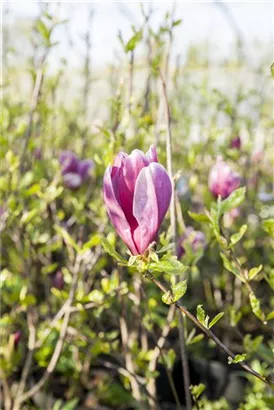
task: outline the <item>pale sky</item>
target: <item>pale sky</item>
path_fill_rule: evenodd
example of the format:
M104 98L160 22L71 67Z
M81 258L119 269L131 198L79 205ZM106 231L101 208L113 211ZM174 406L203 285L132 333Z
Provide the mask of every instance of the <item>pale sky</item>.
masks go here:
M121 46L117 38L118 29L122 31L123 38L129 39L133 21L137 28L142 22L139 2L116 2L93 1L85 2L77 1L71 2L61 1L60 14L61 18L70 20L68 28L60 27L56 30L55 39L61 41L59 45L52 50L52 59L57 61L60 57L66 57L72 65L77 66L84 54L84 47L80 37L87 29L89 8L94 7L94 17L91 29L93 46L92 53L93 64L98 67L113 61L114 52L121 52ZM174 50L176 54L180 53L184 55L189 45L199 43L209 38L213 48L212 53L219 56L228 57L234 37L233 31L220 8L213 1L201 2L193 0L191 2L181 1L176 1L176 18L184 19L182 25L176 28ZM230 1L225 3L239 28L246 45L245 52L256 59L256 52L260 53L261 47L257 50L252 47L254 40L258 40L265 44L269 51L269 55L273 57L273 1L267 2L262 1L234 2ZM30 17L35 18L39 13L39 2L21 1L4 1L4 5L8 6L10 10L10 19ZM155 11L152 23L155 28L162 19L166 12L172 8L172 1L152 1ZM131 17L131 22L121 11L121 3L125 5ZM69 38L73 41L76 50L74 55L69 44ZM51 7L56 8L56 2L52 2ZM149 2L143 2L146 8Z

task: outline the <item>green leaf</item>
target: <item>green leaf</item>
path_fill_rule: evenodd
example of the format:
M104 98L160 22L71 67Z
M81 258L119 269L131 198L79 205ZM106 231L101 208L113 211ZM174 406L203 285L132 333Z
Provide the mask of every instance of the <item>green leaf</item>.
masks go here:
M241 240L247 229L247 225L242 225L239 231L231 236L230 241L230 247L232 247Z
M206 223L210 222L210 220L208 216L204 214L200 214L189 211L188 212L189 216L194 220L198 222L208 222Z
M149 270L153 271L154 272L162 272L170 274L179 275L184 273L188 268L188 266L186 266L179 261L175 259L169 259L167 260L161 260L158 262L150 263L149 266Z
M268 234L274 238L274 218L269 218L271 219L264 220L263 223L263 228Z
M237 363L243 362L246 358L247 354L238 354L236 355L235 356L233 360L233 358L229 356L228 359L228 364Z
M209 328L210 328L214 325L223 317L224 313L225 312L221 312L215 316L210 322L209 324Z
M274 79L274 62L273 62L270 67L271 74Z
M48 43L50 36L50 32L46 26L43 22L42 20L38 20L36 24L37 29L40 33L45 41Z
M204 339L204 334L201 333L197 335L192 338L188 341L187 340L187 345L190 345L195 344L199 342Z
M179 19L172 22L172 27L174 27L180 25L182 23L182 19Z
M240 188L239 188L231 193L229 197L224 200L220 203L220 215L221 217L224 213L236 208L244 201L246 192L246 188L244 187Z
M184 281L178 282L176 285L172 286L171 287L171 291L166 292L162 297L162 300L164 303L169 305L176 302L177 301L182 297L183 297L186 292L187 288L187 282L185 279Z
M200 396L204 391L206 388L207 387L203 384L201 383L198 385L194 385L196 386L191 385L189 388L191 392L191 394L196 401L198 400Z
M33 209L30 211L25 212L21 218L21 223L24 224L28 224L37 214L39 210L37 209Z
M126 44L125 47L125 49L126 53L130 51L133 51L137 45L142 39L142 31L140 30L141 31L137 31Z
M221 253L220 254L220 255L223 261L223 264L225 268L226 269L232 273L237 277L244 283L244 279L242 278L241 273L237 266L236 266L234 262L229 261L225 254Z
M198 305L197 308L197 318L200 323L207 328L208 328L209 316L207 315L206 314L203 308L203 305Z
M61 237L62 237L66 244L71 246L72 247L77 251L75 252L80 252L81 249L80 248L75 241L71 235L69 234L67 230L60 226L56 224L55 223L54 228L58 234L59 233Z
M82 247L82 251L84 252L88 250L89 249L93 248L93 247L98 245L100 243L101 239L100 235L98 234L94 234L87 242L86 241Z
M249 296L251 307L253 312L260 320L264 322L265 320L265 316L260 307L260 302L256 297L254 293L250 293Z
M138 257L139 256L130 256L129 260L128 261L128 266L133 266L135 263Z
M170 244L164 246L155 252L157 253L157 254L166 252L167 251L173 248L174 247L174 243L170 243Z
M268 314L266 318L267 321L274 319L274 310Z
M101 243L105 251L106 252L111 256L115 258L118 261L124 264L125 264L129 263L121 256L119 254L105 237L101 237Z
M251 280L262 270L263 266L264 265L260 265L257 267L255 267L249 270L248 275L249 280Z

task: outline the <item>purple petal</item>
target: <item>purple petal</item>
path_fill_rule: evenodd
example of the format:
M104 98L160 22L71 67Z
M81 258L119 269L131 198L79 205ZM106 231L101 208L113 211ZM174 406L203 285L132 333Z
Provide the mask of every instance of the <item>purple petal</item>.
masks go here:
M90 170L94 167L93 161L89 160L81 160L83 161L79 161L78 166L78 172L83 180L85 180L88 178Z
M166 213L169 206L172 192L172 188L170 179L164 167L157 163L153 162L149 166L142 169L136 182L133 204L133 213L139 225L134 232L134 240L140 254L143 254L149 245L156 237L162 221Z
M147 157L150 163L153 162L157 162L158 164L158 158L155 146L153 145L152 144L146 154Z
M75 189L79 188L82 183L82 179L80 174L76 173L70 172L63 175L63 177L64 184L67 188L71 189Z
M77 172L78 165L79 161L75 154L69 151L64 151L66 152L62 152L59 158L59 161L61 165L62 169L62 174L64 175L65 173L72 172Z
M132 153L123 160L124 167L123 172L124 177L126 185L127 185L129 192L131 192L133 198L135 187L136 181L140 173L143 168L148 166L149 165L149 161L145 154L141 151L136 149L136 150L132 151Z
M124 212L120 204L117 199L118 191L117 193L119 181L119 173L113 181L111 176L112 172L112 168L109 166L106 171L104 177L104 200L107 208L108 214L111 220L113 225L123 241L128 247L133 255L137 255L138 251L136 247L132 237L131 228L127 220Z

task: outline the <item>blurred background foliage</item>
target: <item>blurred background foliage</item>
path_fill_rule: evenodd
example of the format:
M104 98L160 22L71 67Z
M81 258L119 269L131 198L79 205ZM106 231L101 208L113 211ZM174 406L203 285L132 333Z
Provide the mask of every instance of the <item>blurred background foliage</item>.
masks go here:
M211 318L220 312L225 314L213 329L223 343L239 354L245 354L256 371L267 376L273 371L274 256L273 251L273 113L271 57L260 44L260 57L251 64L241 37L235 28L235 43L230 58L211 61L208 42L189 47L183 60L174 43L177 28L184 24L171 4L169 12L162 15L157 27L150 25L155 9L144 2L140 7L141 24L133 26L129 35L119 34L119 58L100 70L92 66L92 37L101 35L91 31L96 14L91 4L87 9L90 27L81 38L84 50L78 72L71 70L68 61L61 58L53 69L48 60L57 44L56 33L69 22L59 18L59 9L68 6L41 3L39 17L14 25L17 38L3 19L3 65L1 135L1 232L2 236L1 275L1 355L2 407L6 409L175 409L174 385L183 409L184 399L177 321L173 308L162 304L159 292L132 269L119 266L101 247L100 236L104 235L119 252L127 257L125 246L116 235L108 219L102 198L102 180L105 169L119 151L131 152L135 147L145 151L155 143L162 164L166 163L165 143L166 133L165 109L158 68L166 78L172 120L173 162L176 186L176 206L179 235L188 225L206 234L206 248L197 255L190 246L181 260L190 266L188 273L188 290L183 302L193 312L200 303ZM272 410L274 406L273 395L262 382L247 375L235 364L228 365L227 357L188 322L186 336L194 405L196 409ZM234 235L244 223L248 228L234 251L246 271L262 265L252 276L251 285L256 295L255 307L250 302L247 290L236 276L224 267L218 244L208 226L190 218L188 211L201 213L215 201L208 188L208 173L220 155L242 176L242 185L247 187L246 199L237 213L225 213L223 224L226 235ZM81 159L92 159L94 166L89 177L79 189L71 190L65 186L58 155L67 150L74 152ZM162 246L169 243L169 220L167 216L159 238ZM241 149L231 148L231 139L241 137ZM38 384L39 389L29 396L23 397ZM129 6L120 6L127 19ZM159 274L163 280L169 281L168 274Z

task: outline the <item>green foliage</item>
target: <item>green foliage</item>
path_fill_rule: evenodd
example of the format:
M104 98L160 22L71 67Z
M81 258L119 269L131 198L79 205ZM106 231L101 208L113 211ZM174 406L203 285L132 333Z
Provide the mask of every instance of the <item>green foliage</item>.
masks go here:
M14 399L31 346L31 362L25 388L26 392L44 375L57 346L60 350L56 365L37 395L24 403L21 409L37 410L49 405L55 410L99 408L119 409L152 407L147 387L164 379L164 389L170 389L164 366L172 374L177 367L181 368L178 320L173 304L179 301L192 313L197 309L197 319L222 340L229 339L228 348L239 346L239 353L231 364L247 359L261 375L269 376L273 360L272 326L274 317L274 263L273 250L274 224L272 203L267 199L273 188L272 127L272 103L269 59L259 58L257 69L234 59L216 62L213 79L209 74L210 62L207 43L190 47L182 60L174 60L173 39L182 20L169 13L152 23L154 12L144 4L141 24L132 30L120 48L118 59L114 56L111 66L99 69L79 55L77 70L63 59L60 21L45 4L38 18L25 20L23 29L17 20L9 30L8 19L3 18L3 86L0 146L1 169L0 186L1 272L1 348L0 352L1 380L6 380ZM176 190L177 238L189 226L202 231L206 238L206 249L197 249L188 242L181 260L175 256L177 243L172 243L169 213L164 219L157 238L144 255L131 256L109 222L103 200L102 187L105 169L120 151L129 153L136 148L145 151L156 141L159 162L166 167L166 122L160 118L164 102L159 72L165 77L172 120L172 165ZM225 200L215 200L208 189L208 175L219 154L241 175L244 187L235 191ZM222 353L186 318L185 337L189 358L199 365L205 361L209 369L214 359L224 362ZM71 190L65 185L58 155L69 149L82 159L92 159L94 167L88 179L77 189ZM238 410L273 409L273 400L267 386L246 374L247 381ZM191 388L195 409L222 410L230 408L230 397L210 400L209 380L202 380ZM259 128L264 136L264 149L259 160L254 157L254 138ZM70 54L94 55L92 51L71 44ZM241 150L230 148L230 141L236 135L243 136ZM218 75L233 86L233 94L219 85ZM164 295L151 279L161 282L168 291ZM248 75L245 84L237 81L247 69ZM59 38L58 53L51 53ZM198 127L200 136L191 136ZM88 47L86 34L82 45ZM24 45L24 53L20 53L21 41ZM239 211L239 216L233 216L236 207ZM64 329L69 311L68 327Z
M184 296L187 290L187 282L185 279L184 281L178 282L176 285L172 286L171 285L171 290L166 293L162 296L162 300L165 304L169 305L176 302L177 301L182 297Z

